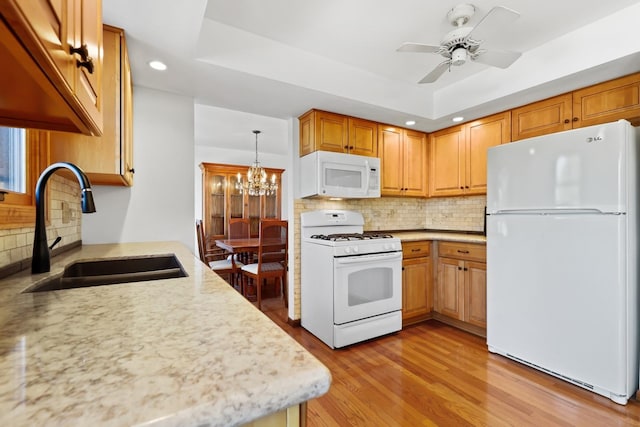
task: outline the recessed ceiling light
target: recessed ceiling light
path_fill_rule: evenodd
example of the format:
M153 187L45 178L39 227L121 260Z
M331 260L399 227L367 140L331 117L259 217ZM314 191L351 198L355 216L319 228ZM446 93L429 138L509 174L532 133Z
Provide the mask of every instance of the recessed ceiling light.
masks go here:
M167 69L167 65L160 61L154 60L155 61L150 61L149 64L150 67L156 70L163 71Z
M409 120L405 122L406 125L411 126L415 125L417 123L413 120Z
M452 121L455 122L460 122L464 120L464 117L460 116L459 116L452 118Z

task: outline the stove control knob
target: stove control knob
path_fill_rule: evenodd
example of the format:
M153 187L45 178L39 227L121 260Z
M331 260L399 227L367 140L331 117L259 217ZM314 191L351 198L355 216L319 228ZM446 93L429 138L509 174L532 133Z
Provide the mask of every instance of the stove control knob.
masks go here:
M351 253L351 248L347 246L347 247L344 248L344 252L347 254Z
M357 248L359 247L355 246L352 248L354 253L357 253L359 249Z

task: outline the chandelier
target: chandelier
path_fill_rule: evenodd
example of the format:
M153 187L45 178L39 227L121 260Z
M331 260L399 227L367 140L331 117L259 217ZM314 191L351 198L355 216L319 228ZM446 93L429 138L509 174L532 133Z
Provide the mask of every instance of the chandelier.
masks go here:
M269 196L275 194L278 188L275 174L272 175L270 182L267 181L267 174L264 168L261 167L258 158L258 150L257 146L258 142L258 135L262 131L256 130L251 131L255 134L255 148L256 156L255 161L249 168L247 172L247 177L246 181L243 181L242 176L239 172L237 176L236 188L242 193L247 193L251 196L265 195Z

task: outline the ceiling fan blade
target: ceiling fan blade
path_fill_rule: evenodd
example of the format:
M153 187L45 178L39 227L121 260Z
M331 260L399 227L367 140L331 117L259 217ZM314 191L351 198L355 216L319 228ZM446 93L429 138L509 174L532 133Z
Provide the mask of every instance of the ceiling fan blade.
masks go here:
M493 50L488 50L479 54L474 58L473 58L476 62L500 68L507 68L521 56L520 52L507 51Z
M501 6L496 6L490 10L470 32L467 37L479 41L486 40L491 35L502 29L501 27L514 21L521 15L519 13L511 9Z
M412 43L408 42L403 44L396 50L399 52L407 52L430 53L436 53L440 50L440 46L436 46L419 43Z
M417 83L423 84L421 83L432 83L436 81L450 66L451 61L448 60L443 62L438 65L428 74L421 80Z

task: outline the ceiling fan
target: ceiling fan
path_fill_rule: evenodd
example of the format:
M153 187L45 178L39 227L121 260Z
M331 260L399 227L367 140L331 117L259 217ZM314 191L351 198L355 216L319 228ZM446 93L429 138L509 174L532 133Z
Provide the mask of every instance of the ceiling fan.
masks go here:
M514 10L501 6L494 7L485 15L475 27L464 26L475 12L475 7L470 4L460 4L451 9L447 14L447 19L456 28L445 35L439 46L419 43L403 43L396 51L403 52L434 53L444 56L446 60L438 65L418 83L433 83L448 69L453 65L459 66L465 63L467 59L495 67L506 68L521 56L520 52L481 49L481 45L488 34L518 18L520 14Z

